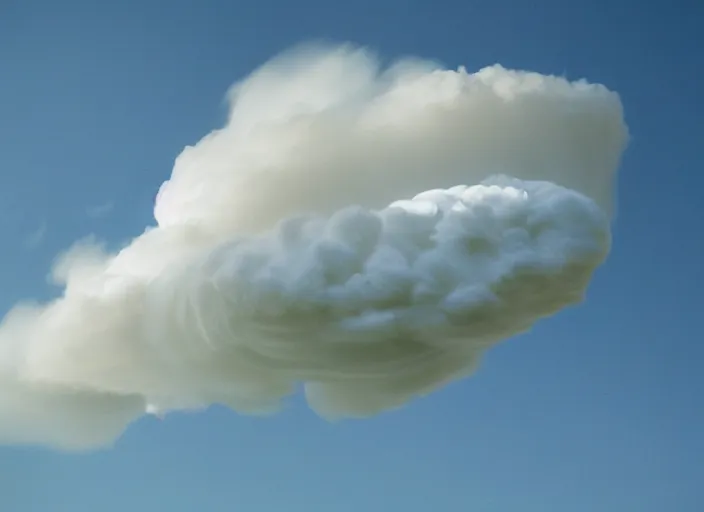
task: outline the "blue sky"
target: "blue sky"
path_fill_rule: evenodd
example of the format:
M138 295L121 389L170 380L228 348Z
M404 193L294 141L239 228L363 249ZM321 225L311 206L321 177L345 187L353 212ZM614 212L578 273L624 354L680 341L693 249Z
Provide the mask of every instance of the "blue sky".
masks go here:
M143 420L128 431L114 450L79 457L26 448L0 448L0 510L11 512L163 511L312 511L461 510L486 512L697 511L704 507L704 491L700 483L704 425L701 321L704 247L701 154L704 77L698 71L704 40L697 32L704 8L695 1L570 1L548 0L438 1L362 0L352 3L269 0L254 2L206 1L129 1L119 2L4 0L0 5L0 227L4 241L0 258L0 305L4 311L19 299L50 296L45 277L55 255L78 238L94 232L115 245L137 234L151 221L154 195L181 149L225 121L224 95L229 85L281 50L310 39L349 40L373 47L386 59L412 54L474 69L493 63L602 82L621 94L633 138L622 165L614 249L606 265L598 271L586 303L539 324L532 332L490 351L477 375L397 412L369 420L328 424L295 400L274 420L251 419L218 409L202 414Z

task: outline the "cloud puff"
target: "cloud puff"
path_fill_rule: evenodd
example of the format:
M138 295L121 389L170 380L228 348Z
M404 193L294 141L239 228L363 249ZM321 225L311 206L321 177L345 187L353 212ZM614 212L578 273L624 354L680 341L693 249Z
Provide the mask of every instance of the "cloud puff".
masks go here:
M367 49L345 47L303 47L272 60L232 89L229 123L183 151L155 200L156 223L117 254L107 254L91 243L82 243L60 258L53 276L64 288L63 296L48 305L15 307L0 326L0 439L6 442L38 443L66 449L87 449L110 444L130 422L145 413L197 409L219 402L244 413L270 413L302 382L309 405L325 417L360 417L392 409L472 372L487 348L582 300L593 271L608 256L615 175L627 137L620 99L606 87L493 66L474 73L441 69L434 64L408 59L383 70Z

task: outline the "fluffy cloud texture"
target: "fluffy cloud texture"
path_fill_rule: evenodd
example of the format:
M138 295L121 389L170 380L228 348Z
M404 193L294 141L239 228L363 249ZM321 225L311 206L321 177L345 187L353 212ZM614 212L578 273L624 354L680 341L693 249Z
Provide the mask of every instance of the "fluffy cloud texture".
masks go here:
M232 89L228 124L183 151L155 201L156 223L117 254L106 254L96 244L80 243L59 259L52 277L65 288L61 297L46 305L18 305L0 325L0 442L42 444L63 449L88 449L110 445L131 422L145 414L197 409L218 403L252 415L271 412L302 383L309 406L325 417L361 417L392 409L472 372L489 346L530 328L536 321L582 300L593 272L608 256L615 175L627 137L619 96L602 86L494 66L472 73L442 69L432 63L406 59L382 70L374 56L362 48L346 47L303 47L272 60Z

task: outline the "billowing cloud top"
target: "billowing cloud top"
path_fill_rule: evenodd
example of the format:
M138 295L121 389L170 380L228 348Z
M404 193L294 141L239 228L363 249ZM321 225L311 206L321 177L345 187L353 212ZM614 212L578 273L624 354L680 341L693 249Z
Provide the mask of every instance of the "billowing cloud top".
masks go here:
M594 270L608 256L615 175L627 137L619 96L602 86L493 67L474 72L445 70L425 61L405 60L383 70L368 50L346 46L300 48L274 59L232 89L229 122L181 154L155 202L156 225L114 256L91 244L81 243L60 258L52 277L65 287L62 297L47 305L17 305L0 325L0 442L44 444L64 449L88 449L111 444L130 423L143 414L224 404L244 413L269 413L302 382L309 405L326 417L364 416L393 408L472 372L486 348L581 300Z

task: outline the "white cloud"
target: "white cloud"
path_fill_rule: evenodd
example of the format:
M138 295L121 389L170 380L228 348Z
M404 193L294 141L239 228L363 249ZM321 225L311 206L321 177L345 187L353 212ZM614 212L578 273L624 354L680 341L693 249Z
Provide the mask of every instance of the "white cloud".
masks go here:
M7 442L38 443L73 449L109 444L131 420L145 414L224 403L242 412L269 413L302 381L310 405L325 416L363 416L392 408L472 372L486 348L581 300L592 272L609 253L613 181L627 137L619 97L602 86L492 67L473 73L443 70L430 63L408 61L382 71L368 51L351 47L307 48L274 59L233 89L229 123L183 151L155 203L157 226L148 230L115 256L85 243L61 259L55 278L65 285L64 297L48 305L13 310L0 328L0 437Z

